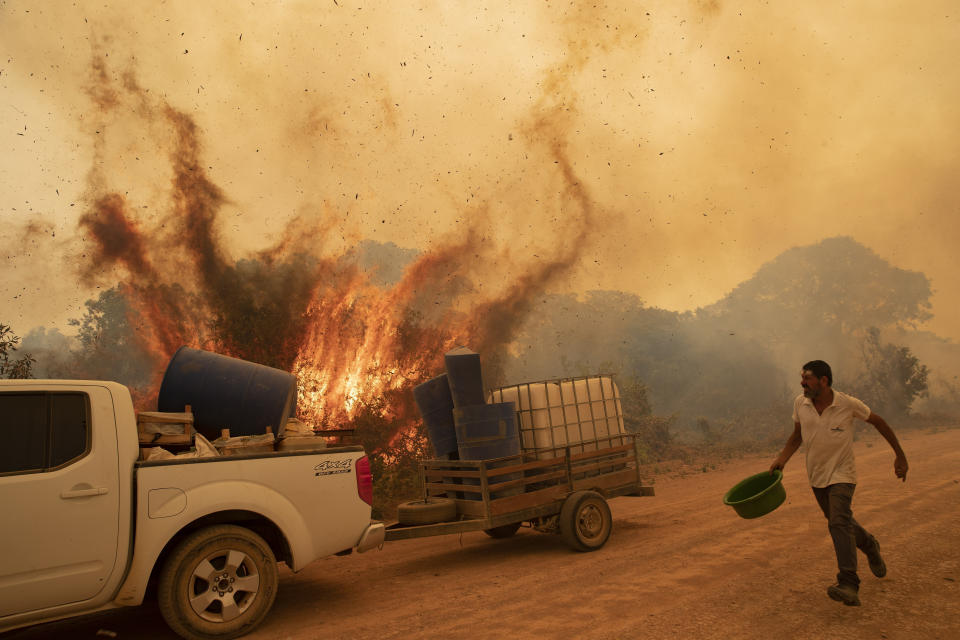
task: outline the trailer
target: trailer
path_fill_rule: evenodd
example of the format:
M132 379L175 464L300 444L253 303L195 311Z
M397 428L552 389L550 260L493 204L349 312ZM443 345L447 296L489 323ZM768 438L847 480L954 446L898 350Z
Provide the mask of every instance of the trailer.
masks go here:
M482 530L495 539L509 537L525 524L541 532L559 534L567 545L578 551L595 551L605 544L612 530L612 517L607 500L620 496L654 496L654 487L640 476L641 445L635 434L620 433L610 436L593 438L588 446L578 443L490 460L425 460L420 463L422 499L401 505L400 521L386 525L385 540L390 541Z

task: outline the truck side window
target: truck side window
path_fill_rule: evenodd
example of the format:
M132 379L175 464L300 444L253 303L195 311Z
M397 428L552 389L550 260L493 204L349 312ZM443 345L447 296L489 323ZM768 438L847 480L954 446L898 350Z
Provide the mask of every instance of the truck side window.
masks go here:
M86 395L81 393L0 393L0 474L32 472L58 467L83 455L89 449L89 413Z
M0 448L0 473L29 471L42 469L46 458L47 431L46 424L46 394L0 394L0 437L2 441Z
M55 468L83 455L87 449L88 436L86 402L86 397L82 394L53 394L49 396L50 406L50 456L48 467Z

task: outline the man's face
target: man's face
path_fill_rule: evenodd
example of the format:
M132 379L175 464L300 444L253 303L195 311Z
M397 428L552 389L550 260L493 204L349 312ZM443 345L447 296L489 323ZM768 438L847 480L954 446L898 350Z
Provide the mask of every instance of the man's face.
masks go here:
M821 394L827 386L826 377L818 378L809 370L803 370L801 378L801 384L804 396L813 400Z

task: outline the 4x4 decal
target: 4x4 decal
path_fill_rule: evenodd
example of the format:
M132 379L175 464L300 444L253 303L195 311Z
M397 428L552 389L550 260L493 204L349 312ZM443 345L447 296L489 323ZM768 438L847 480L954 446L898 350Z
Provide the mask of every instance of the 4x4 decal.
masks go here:
M314 467L315 477L320 476L332 475L337 474L350 473L352 469L352 459L345 459L343 460L332 460L322 461Z

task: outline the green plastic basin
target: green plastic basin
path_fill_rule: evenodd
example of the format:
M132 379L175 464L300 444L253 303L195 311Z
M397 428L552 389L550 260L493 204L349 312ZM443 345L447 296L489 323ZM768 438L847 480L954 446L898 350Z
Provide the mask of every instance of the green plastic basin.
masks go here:
M740 517L748 519L763 516L773 511L785 501L786 495L782 482L782 473L779 469L772 474L768 471L756 474L745 479L738 483L727 492L724 497L724 503L732 507Z

